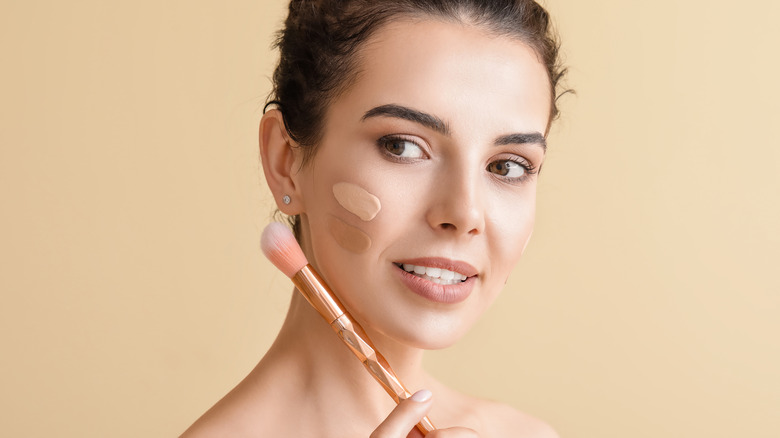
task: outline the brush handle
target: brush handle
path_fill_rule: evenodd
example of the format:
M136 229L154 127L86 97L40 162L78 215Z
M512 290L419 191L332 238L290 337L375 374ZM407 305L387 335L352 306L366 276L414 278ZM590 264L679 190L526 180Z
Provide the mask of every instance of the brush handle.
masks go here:
M368 371L394 400L398 404L412 395L400 381L386 360L377 350L363 329L346 311L344 307L328 287L326 283L310 265L306 265L291 278L297 289L328 323L355 355L363 364ZM424 436L436 429L426 415L416 426Z
M406 389L392 370L386 360L375 348L359 324L355 322L346 313L331 323L331 326L334 330L355 355L363 364L368 371L394 400L397 404L411 396L410 392ZM436 429L426 415L416 426L424 436Z

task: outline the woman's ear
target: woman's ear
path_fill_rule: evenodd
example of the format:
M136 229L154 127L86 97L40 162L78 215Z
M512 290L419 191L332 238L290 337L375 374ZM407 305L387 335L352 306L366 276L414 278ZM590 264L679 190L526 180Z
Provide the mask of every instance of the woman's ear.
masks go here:
M271 109L264 114L261 120L259 128L259 140L260 152L265 178L280 211L288 216L302 213L302 204L299 191L294 176L299 167L298 152L287 135L282 114L278 109Z

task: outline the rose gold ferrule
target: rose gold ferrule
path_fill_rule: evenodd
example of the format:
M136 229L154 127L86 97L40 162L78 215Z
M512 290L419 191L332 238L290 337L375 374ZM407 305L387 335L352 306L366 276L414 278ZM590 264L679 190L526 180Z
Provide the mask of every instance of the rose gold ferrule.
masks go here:
M344 307L329 289L325 282L311 266L307 264L291 278L296 287L306 299L320 314L330 324L345 313Z

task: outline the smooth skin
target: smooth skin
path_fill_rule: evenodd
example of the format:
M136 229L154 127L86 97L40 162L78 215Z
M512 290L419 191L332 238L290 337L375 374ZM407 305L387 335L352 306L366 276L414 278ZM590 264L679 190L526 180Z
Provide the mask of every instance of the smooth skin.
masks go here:
M524 250L533 229L538 171L545 157L544 141L550 114L549 80L535 53L526 44L507 37L492 35L475 25L433 20L399 20L380 29L364 45L359 62L360 76L328 108L322 140L312 161L302 166L302 155L285 131L280 111L268 110L260 123L260 145L265 177L281 211L302 217L302 247L310 263L320 272L411 391L426 389L396 406L320 317L298 293L293 294L287 318L274 344L249 376L191 427L183 437L245 437L268 436L400 438L419 435L413 427L426 413L439 429L428 437L502 437L549 438L558 436L547 424L505 405L464 395L441 384L422 370L423 350L451 346L469 329L495 299ZM477 272L468 298L456 303L436 302L421 296L402 283L397 263L426 256L469 263ZM358 185L381 200L382 209L374 219L365 222L343 208L333 196L332 185L344 182ZM328 221L337 218L371 236L371 247L360 255L340 245L328 229ZM431 116L427 121L385 113L366 118L368 111L384 105L395 105ZM293 199L288 206L280 201L285 194ZM443 122L437 128L430 120Z

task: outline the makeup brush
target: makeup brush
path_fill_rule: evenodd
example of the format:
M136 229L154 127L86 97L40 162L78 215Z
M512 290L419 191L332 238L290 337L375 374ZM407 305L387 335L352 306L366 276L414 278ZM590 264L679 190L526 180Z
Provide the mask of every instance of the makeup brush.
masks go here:
M261 247L264 254L275 266L292 280L297 289L328 323L347 346L363 364L366 369L397 403L410 397L411 393L404 387L383 356L379 353L362 328L349 314L321 277L308 262L291 231L281 223L273 222L266 227L261 236ZM416 426L424 436L436 429L426 415Z

